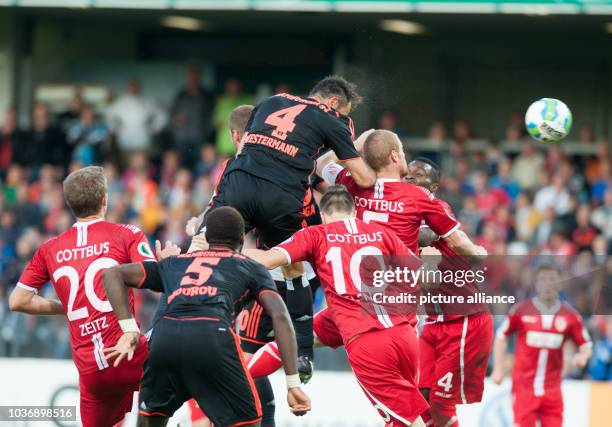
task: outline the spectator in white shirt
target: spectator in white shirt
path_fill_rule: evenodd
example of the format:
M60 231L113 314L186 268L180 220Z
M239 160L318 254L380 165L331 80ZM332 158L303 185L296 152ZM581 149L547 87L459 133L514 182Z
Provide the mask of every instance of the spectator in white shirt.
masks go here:
M565 187L566 179L560 174L556 174L552 180L552 184L544 187L537 191L535 195L534 204L535 209L542 213L549 207L553 207L558 216L565 214L570 210L571 206L569 193Z
M147 151L151 146L154 136L166 126L168 119L166 112L154 102L141 96L139 81L131 80L128 84L127 93L117 98L108 108L106 114L109 129L115 134L119 149L124 157L136 151Z
M513 164L512 173L513 177L518 183L522 189L532 190L537 184L539 171L544 167L544 160L541 154L536 151L535 145L535 141L524 141L521 153L515 160Z

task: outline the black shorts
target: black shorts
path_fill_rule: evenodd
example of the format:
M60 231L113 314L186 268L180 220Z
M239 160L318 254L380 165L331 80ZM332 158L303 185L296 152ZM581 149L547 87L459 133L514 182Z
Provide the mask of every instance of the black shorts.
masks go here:
M260 347L270 342L275 340L273 328L272 320L257 300L253 299L245 306L236 319L236 323L240 339L242 350L253 355ZM275 281L279 294L284 301L286 301L286 286L281 282Z
M278 245L290 237L297 231L307 226L304 210L304 201L287 191L269 181L260 178L240 170L235 170L224 176L217 188L217 192L212 201L209 212L218 207L225 206L232 206L240 212L245 222L245 234L256 228L258 237L258 246L268 248Z
M158 415L170 417L186 401L193 397L203 411L217 427L255 423L261 419L262 413L259 398L252 378L248 372L239 343L239 339L230 327L219 321L209 320L173 320L163 316L155 326L149 345L149 357L146 363L140 391L139 414L146 416Z

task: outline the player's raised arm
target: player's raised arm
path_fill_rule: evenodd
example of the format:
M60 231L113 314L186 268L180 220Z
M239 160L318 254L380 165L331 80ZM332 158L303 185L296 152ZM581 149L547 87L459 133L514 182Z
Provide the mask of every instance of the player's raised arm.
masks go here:
M319 157L316 162L316 174L322 177L329 183L333 185L334 182L327 179L323 175L327 165L331 163L338 163L339 161L337 156L334 151L328 151L328 152ZM364 144L369 135L375 131L375 129L369 129L361 134L354 142L355 149L361 154L362 153ZM338 165L339 169L343 166Z

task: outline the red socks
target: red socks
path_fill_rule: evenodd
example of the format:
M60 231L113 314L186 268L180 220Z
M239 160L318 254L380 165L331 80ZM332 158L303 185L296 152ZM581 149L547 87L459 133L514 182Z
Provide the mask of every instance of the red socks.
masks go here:
M253 378L265 377L273 373L282 366L282 362L276 342L270 342L256 351L248 362L248 369Z

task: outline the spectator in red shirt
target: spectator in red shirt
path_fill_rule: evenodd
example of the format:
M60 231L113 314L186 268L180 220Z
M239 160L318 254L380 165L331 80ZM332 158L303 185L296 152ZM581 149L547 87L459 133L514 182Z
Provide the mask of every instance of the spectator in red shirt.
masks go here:
M473 179L474 185L474 190L476 206L483 216L485 218L489 218L497 207L501 205L508 205L510 200L507 194L500 188L491 189L488 185L488 177L483 171L477 171Z

